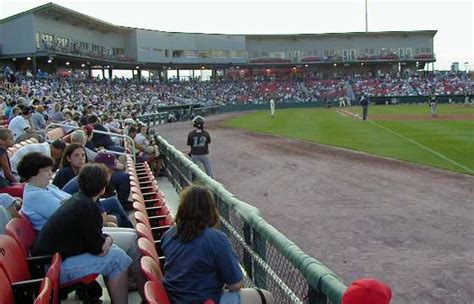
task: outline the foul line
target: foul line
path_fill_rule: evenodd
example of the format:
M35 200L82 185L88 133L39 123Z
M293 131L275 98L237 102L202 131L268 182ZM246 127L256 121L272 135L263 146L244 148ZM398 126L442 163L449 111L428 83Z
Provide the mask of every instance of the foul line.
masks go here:
M454 165L467 171L467 172L474 173L474 171L459 163L436 151L414 140L404 136L401 134L388 128L373 121L367 121L370 123L395 135L414 144L423 149L429 152ZM360 118L360 116L349 111L341 109L341 111L357 118Z

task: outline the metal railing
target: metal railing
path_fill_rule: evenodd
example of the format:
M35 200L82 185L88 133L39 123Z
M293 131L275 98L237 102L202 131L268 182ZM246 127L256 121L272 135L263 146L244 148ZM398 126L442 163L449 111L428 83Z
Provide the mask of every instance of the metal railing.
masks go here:
M168 177L178 191L192 183L200 183L205 185L214 193L221 217L221 228L228 236L246 274L245 285L268 289L272 294L277 304L288 303L339 303L346 287L340 278L333 272L317 260L304 253L300 248L272 226L262 217L258 209L238 199L224 188L222 184L210 178L195 164L162 137L158 136L160 151L165 157L165 164ZM291 225L295 223L287 223Z
M132 151L131 152L134 162L136 162L136 157L134 152L135 150L135 145L134 140L130 137L126 135L117 133L101 131L93 129L93 133L107 135L114 137L120 137L125 139L123 140L127 140L131 143L132 147ZM64 124L56 123L51 123L45 127L45 133L47 134L49 130L56 128L64 128L62 127L68 128L72 130L82 130L82 128ZM118 155L122 155L126 156L130 154L126 153L123 153L116 151L104 149L100 151L105 151L108 153L110 153Z

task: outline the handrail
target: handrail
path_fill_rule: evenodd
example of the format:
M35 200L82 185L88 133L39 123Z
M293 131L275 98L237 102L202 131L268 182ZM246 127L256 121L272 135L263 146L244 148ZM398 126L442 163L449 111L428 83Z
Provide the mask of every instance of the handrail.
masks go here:
M135 162L136 162L135 149L135 143L133 139L127 135L112 132L108 132L96 130L91 131L94 133L108 135L116 137L121 137L131 142L133 150L131 154L134 161ZM52 127L50 126L57 127L66 127L70 128L74 130L82 130L82 128L64 124L58 123L52 123L47 125L45 129L45 133L47 134L49 129L54 129L49 127ZM115 151L105 149L103 149L109 153L120 155L128 155L127 153L123 153Z

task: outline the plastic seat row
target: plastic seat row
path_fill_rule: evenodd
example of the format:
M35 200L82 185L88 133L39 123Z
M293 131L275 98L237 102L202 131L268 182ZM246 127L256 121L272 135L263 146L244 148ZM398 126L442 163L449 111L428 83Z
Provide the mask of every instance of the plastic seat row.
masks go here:
M7 152L9 157L12 157L16 151L17 151L24 146L31 144L38 143L38 140L35 138L30 138L30 139L20 142L16 144L9 148L8 148Z
M63 129L59 127L57 128L55 128L47 132L47 139L53 141L57 139L63 138L66 135Z
M5 230L7 235L0 236L0 270L5 272L8 282L3 280L0 284L2 290L9 290L15 301L11 302L10 300L0 301L0 303L30 303L41 281L42 277L49 277L52 288L51 303L55 304L59 302L60 293L65 296L71 291L81 289L87 298L87 290L85 286L91 283L97 278L96 274L90 275L77 280L62 284L59 283L59 279L62 257L57 253L52 256L48 256L30 257L29 255L36 238L36 232L27 218L23 215L19 218L14 218L6 225ZM45 298L48 293L47 288L49 283L45 282L43 287L45 295L41 295ZM44 266L50 264L48 271L44 274ZM10 299L9 295L6 296Z
M147 163L141 163L135 164L130 156L127 160L127 168L130 178L131 191L133 200L134 216L137 222L136 229L139 236L138 245L139 249L143 256L141 260L141 268L147 280L145 287L145 296L148 304L169 304L170 302L162 282L162 267L164 264L164 257L160 247L160 239L163 233L171 227L174 223L173 219L163 193L159 189L158 185Z

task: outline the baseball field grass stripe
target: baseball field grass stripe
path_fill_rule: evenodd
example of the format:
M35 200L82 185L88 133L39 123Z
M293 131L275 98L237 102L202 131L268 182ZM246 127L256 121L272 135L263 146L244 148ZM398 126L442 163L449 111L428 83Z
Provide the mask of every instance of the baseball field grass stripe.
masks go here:
M420 143L401 134L397 132L374 121L370 121L368 122L391 133L411 143L416 145L421 148L431 153L452 164L472 174L474 173L474 171L467 167L459 163L440 153Z
M374 124L365 122L360 119L361 108L357 107L337 109L314 108L298 109L277 109L276 118L271 118L266 111L258 111L250 113L223 122L226 126L291 138L354 150L367 152L372 154L469 174L474 176L474 107L467 107L460 105L439 105L440 118L432 118L427 105L400 105L398 106L370 106L368 119L397 133L390 132ZM342 116L343 112L347 117Z

